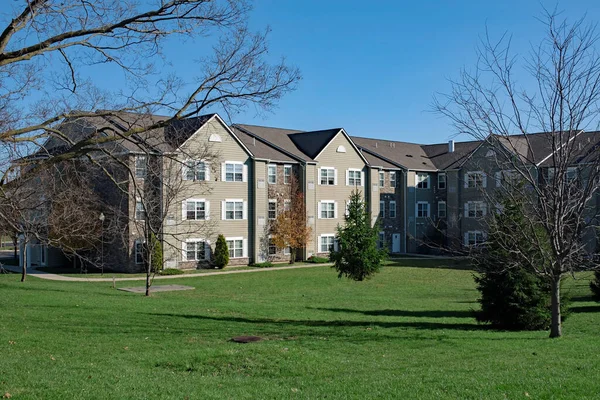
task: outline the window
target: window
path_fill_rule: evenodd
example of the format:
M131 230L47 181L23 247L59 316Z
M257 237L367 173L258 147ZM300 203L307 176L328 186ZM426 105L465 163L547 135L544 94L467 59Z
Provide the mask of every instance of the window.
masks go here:
M291 165L284 165L284 184L289 184L291 183L292 167Z
M384 247L385 239L385 233L384 231L380 231L378 235L378 242L377 244L380 249Z
M195 200L191 199L186 201L186 215L185 219L190 220L203 220L207 219L206 216L206 202L203 200Z
M485 188L486 186L486 181L485 174L482 172L469 172L466 174L465 183L465 187L468 188L481 188L481 187Z
M143 203L140 198L136 199L135 212L135 219L141 221L145 220L146 213L145 212Z
M430 216L429 211L429 203L427 202L418 202L417 205L416 216L420 218L426 218Z
M142 179L146 177L147 171L147 159L145 155L139 155L135 156L135 176L136 178L140 178Z
M223 202L225 207L224 220L240 220L244 219L244 202L240 200L227 200Z
M446 202L444 201L439 201L438 204L438 218L446 218Z
M137 239L135 242L134 248L135 252L135 264L143 264L144 262L144 243L143 239Z
M385 203L384 201L380 201L380 207L379 216L380 218L384 218L385 216Z
M417 173L416 176L416 187L420 189L429 189L429 174L425 173Z
M384 187L385 185L385 173L384 171L380 171L379 174L379 187Z
M268 247L268 254L271 255L276 255L277 253L277 248L272 238L269 238Z
M361 176L362 172L359 170L352 170L352 169L347 171L347 177L348 177L347 181L347 185L350 186L360 186L362 185L362 181Z
M578 172L577 167L568 167L566 173L566 180L567 182L571 182L575 180L577 177Z
M396 218L396 201L390 201L389 210L389 217L392 218Z
M395 171L391 171L389 172L390 180L390 187L396 187L396 173Z
M244 238L227 238L226 240L229 252L229 257L232 258L240 258L244 256L243 239Z
M336 170L333 168L321 168L320 177L320 184L323 185L335 185L336 183Z
M496 172L496 187L504 187L513 185L517 183L520 179L520 178L517 172L513 170L505 170Z
M202 240L196 240L192 239L185 242L184 245L184 249L185 261L198 261L206 259L206 249L207 243Z
M288 200L284 200L284 211L289 211L291 208L291 200L287 199Z
M323 253L329 252L333 250L334 248L335 236L333 235L322 235L320 239L320 252Z
M270 199L268 203L268 218L271 220L275 220L277 217L277 200L275 199Z
M244 165L241 163L225 163L225 181L230 182L243 182L243 169Z
M484 236L482 232L480 231L468 231L465 235L465 245L472 246L476 246L483 243L484 241Z
M445 173L442 173L438 174L438 189L446 189L446 175Z
M277 166L275 165L268 165L268 183L271 184L276 184L277 180Z
M465 216L469 218L480 218L486 215L486 210L485 203L481 201L474 201L470 202L465 203Z
M208 180L206 165L204 162L200 161L191 160L187 160L184 164L184 180L195 181L204 181Z
M319 204L321 204L320 209L320 217L323 219L331 219L335 218L336 210L336 205L334 201L323 201Z

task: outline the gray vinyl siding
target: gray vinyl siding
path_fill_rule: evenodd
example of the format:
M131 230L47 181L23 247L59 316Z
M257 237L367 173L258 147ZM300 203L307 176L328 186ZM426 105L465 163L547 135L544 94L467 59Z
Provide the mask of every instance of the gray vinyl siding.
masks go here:
M405 209L403 183L403 174L401 170L393 170L385 169L376 171L377 175L374 177L377 181L379 197L374 199L377 207L376 218L379 213L380 201L383 201L385 206L383 218L378 218L380 228L384 233L385 244L389 252L393 254L393 235L396 234L400 235L400 247L399 252L402 253L406 252L404 243L406 234L405 232L404 219ZM390 205L393 200L396 206L396 214L395 218L390 218ZM390 173L393 171L396 175L396 187L390 186ZM380 187L379 176L380 171L384 173L384 185Z

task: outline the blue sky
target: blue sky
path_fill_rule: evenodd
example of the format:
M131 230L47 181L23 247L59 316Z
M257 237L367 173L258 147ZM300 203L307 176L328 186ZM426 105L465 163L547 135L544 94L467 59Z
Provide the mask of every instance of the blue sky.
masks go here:
M352 135L427 143L447 141L454 133L448 121L430 112L433 95L437 92L448 92L448 78L457 77L461 67L469 67L475 64L475 47L479 37L487 29L498 38L505 31L512 33L514 50L519 54L526 54L531 43L538 43L544 33L544 26L535 18L543 16L541 4L552 9L557 2L517 1L381 1L377 2L328 0L256 0L251 17L251 28L259 29L267 25L271 26L270 45L272 57L285 56L288 62L299 67L303 76L298 89L282 100L274 113L258 117L253 109L235 118L239 122L308 130L343 127ZM600 7L596 2L572 0L557 4L565 17L575 19L587 14L588 21L599 21Z

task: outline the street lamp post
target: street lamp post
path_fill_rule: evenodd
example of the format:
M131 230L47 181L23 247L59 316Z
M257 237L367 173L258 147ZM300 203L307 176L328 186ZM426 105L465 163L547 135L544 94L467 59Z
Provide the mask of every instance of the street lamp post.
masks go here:
M103 247L104 241L103 230L103 226L105 218L105 216L101 211L99 218L99 219L101 222L101 276L103 276L104 263L103 254Z

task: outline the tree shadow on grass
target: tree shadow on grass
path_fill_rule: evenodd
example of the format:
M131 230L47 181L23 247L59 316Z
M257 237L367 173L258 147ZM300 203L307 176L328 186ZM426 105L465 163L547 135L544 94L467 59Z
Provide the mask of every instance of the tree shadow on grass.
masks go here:
M360 310L341 308L320 308L308 307L308 308L325 311L344 313L357 313L370 316L410 317L431 318L475 318L475 312L470 310L426 310L420 311L398 310L391 309L377 310Z
M600 305L596 305L594 306L587 306L571 307L569 310L574 313L600 313Z
M489 326L481 325L474 323L447 323L425 322L399 321L395 322L387 321L366 321L344 320L299 320L281 319L214 316L184 314L166 313L149 313L149 315L164 317L171 317L192 319L254 324L270 324L290 326L321 327L329 327L333 328L340 327L370 327L393 328L411 328L427 330L455 330L474 331L489 330Z
M577 296L569 297L569 300L572 302L593 302L594 300L591 295L586 295L588 296Z

